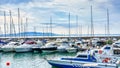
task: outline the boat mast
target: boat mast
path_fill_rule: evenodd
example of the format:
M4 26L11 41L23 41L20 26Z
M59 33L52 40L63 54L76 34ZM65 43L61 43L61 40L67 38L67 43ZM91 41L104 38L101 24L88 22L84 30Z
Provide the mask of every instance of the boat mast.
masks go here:
M1 25L0 27L0 34L2 35L3 34L1 29Z
M22 33L23 31L23 19L21 18L20 26L21 30L20 32ZM22 37L22 34L21 35Z
M46 26L47 32L46 30L47 34L48 40L49 38L49 24L48 26L49 22L48 24L46 22Z
M78 15L76 15L76 34L77 36L76 37L80 36L78 34Z
M4 34L6 38L6 12L4 10Z
M44 25L42 30L43 32L42 31L43 34L43 40L44 38Z
M12 28L11 21L12 23L11 19L12 21L11 16L12 18L11 14L11 10L9 10L10 16L10 38L12 34Z
M87 34L89 37L89 26L88 24Z
M108 39L110 35L109 24L109 10L107 8L107 29Z
M107 27L106 29L106 23L105 26L105 37L107 33L106 31Z
M79 25L79 37L82 37L82 25Z
M20 11L18 7L18 35L20 38Z
M71 33L70 30L71 32L70 27L70 11L69 14L68 18L69 30L69 41L71 37Z
M15 36L16 38L16 34L15 25L12 17L12 26L13 24L14 33L13 33Z
M81 35L82 38L82 24L80 27Z
M52 16L50 16L50 26L51 38L52 36Z
M93 46L92 41L93 36L94 38L94 31L93 20L93 16L92 5L90 9L91 11L91 35L90 42L90 46Z
M25 30L25 32L24 32L26 37L27 37L26 32L27 34L28 24L28 18L26 18Z
M34 32L34 36L36 36L36 26L33 27Z
M6 29L7 27L6 34L9 34L9 26L8 25L10 24L6 23Z
M93 20L93 16L92 5L91 7L91 36L93 39L94 35L94 31Z
M25 40L25 34L26 24L23 24L24 30L23 28L24 38Z
M78 30L78 35L80 38L80 25L79 23Z

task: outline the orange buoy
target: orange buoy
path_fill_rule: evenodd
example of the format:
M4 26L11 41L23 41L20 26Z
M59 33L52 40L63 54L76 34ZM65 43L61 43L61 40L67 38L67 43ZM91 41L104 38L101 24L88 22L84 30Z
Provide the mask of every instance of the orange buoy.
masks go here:
M6 62L6 66L10 66L10 62Z
M106 63L108 63L108 61L109 60L105 59L101 62Z
M106 63L108 63L110 60L110 58L106 58L101 62Z
M105 59L111 60L111 58L107 58Z

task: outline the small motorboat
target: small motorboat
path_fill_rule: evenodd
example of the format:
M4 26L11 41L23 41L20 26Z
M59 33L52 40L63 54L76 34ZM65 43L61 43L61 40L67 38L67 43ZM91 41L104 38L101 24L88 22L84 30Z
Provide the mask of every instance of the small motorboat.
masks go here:
M15 47L16 47L20 45L19 42L9 42L9 43L1 47L1 50L4 52L11 52L15 51Z
M50 42L46 44L44 44L46 45L39 48L43 51L41 52L55 52L57 50L57 46L59 46L54 42Z
M86 51L87 50L87 46L86 45L83 41L79 41L79 40L75 42L75 46L73 47L77 48L78 51Z
M90 50L90 52L96 54L97 55L101 54L108 55L120 56L120 48L116 47L118 48L114 47L114 45L107 45L109 44L105 45L101 48L99 49L94 49Z
M65 41L61 42L60 46L57 47L57 51L60 52L67 52L67 48L70 48L69 42L65 42L67 41L63 42Z
M95 54L91 55L92 54L85 52L87 53L81 53L76 56L78 57L72 58L62 58L58 60L59 59L54 60L56 59L48 60L47 60L49 64L55 67L62 68L118 68L119 63L117 62L119 62L117 58L110 56L105 56L107 57L103 56L105 57L101 56L100 57L93 55Z
M18 52L28 52L32 51L32 48L38 45L37 44L37 43L33 41L28 41L30 40L27 41L19 46L15 47L15 51Z
M73 53L77 52L77 48L71 47L67 48L66 47L66 51L69 53Z
M0 51L2 51L2 47L8 43L1 40L0 41Z
M41 52L40 46L41 47L44 45L42 41L41 40L37 40L36 43L36 45L32 47L32 51L34 52L35 51L40 51Z

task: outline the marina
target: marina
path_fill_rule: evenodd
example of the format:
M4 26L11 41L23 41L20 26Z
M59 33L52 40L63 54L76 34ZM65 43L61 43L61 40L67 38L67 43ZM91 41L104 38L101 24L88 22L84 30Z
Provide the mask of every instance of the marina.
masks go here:
M64 57L63 59L65 59L65 57L67 61L67 57L68 58L73 57L80 54L78 53L79 54L75 53L61 53L53 52L55 53L51 52L53 53L47 53L33 52L20 53L10 52L1 52L0 55L0 63L1 61L0 66L2 68L17 68L15 67L20 68L28 68L26 67L33 68L44 68L42 67L47 68L57 68L52 66L48 63L49 61L47 63L47 59L52 60L54 57L54 59L58 59ZM8 61L10 64L8 67L6 64ZM80 66L75 68L80 68L83 66L81 66L77 65L77 66ZM96 64L92 63L93 66L96 66ZM77 63L75 64L77 64L78 61L79 64L79 60L75 62ZM87 53L81 53L85 55ZM89 62L88 64L90 64ZM109 66L108 68L110 68Z
M120 22L119 18L120 14L119 11L120 1L118 0L114 1L114 0L64 0L3 0L1 1L0 2L0 68L120 68L120 30L119 32L120 26L119 28Z
M119 68L120 64L120 44L119 46L120 41L116 39L112 40L106 40L109 38L104 38L98 39L100 38L84 39L77 39L71 38L70 40L66 38L57 38L56 40L50 39L39 40L29 39L25 40L21 39L20 41L20 39L13 42L14 38L13 40L9 40L9 43L7 39L5 40L1 40L1 45L0 50L1 48L0 57L0 67L3 68L15 68L19 66L21 68L25 67L26 68L30 66L30 68L43 68L41 67L50 68L88 68L86 67L93 68ZM6 40L7 43L5 43ZM9 65L6 64L10 63L9 64ZM4 42L4 45L3 43Z

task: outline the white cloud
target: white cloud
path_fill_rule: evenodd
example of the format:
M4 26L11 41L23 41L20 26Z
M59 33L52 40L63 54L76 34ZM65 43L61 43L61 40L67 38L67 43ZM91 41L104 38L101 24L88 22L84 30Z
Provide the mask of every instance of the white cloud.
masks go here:
M50 21L49 19L51 15L53 17L53 21L54 23L59 23L59 19L61 23L65 23L65 20L67 24L68 18L68 13L70 12L72 17L71 22L73 23L77 22L75 20L75 15L78 15L79 17L79 22L82 23L83 27L83 32L86 33L87 33L87 25L90 24L90 6L93 5L93 13L94 19L93 19L95 26L99 26L98 27L95 27L95 32L98 33L100 32L96 30L100 30L101 32L99 33L104 33L104 29L100 29L99 27L100 22L102 22L102 24L106 23L106 8L108 8L112 11L114 7L113 6L110 2L110 0L43 0L37 1L39 0L34 0L32 1L27 3L13 4L4 4L0 6L0 11L7 11L7 14L10 9L12 12L13 17L15 22L17 22L17 8L20 8L21 19L22 17L24 20L23 20L25 23L25 19L27 17L28 17L29 20L27 21L31 24L29 24L29 29L32 30L33 28L33 26L38 26L38 24L43 23L49 23ZM54 30L55 33L62 33L66 32L67 33L68 28L64 28L57 26ZM112 22L114 22L114 17L119 17L118 13L110 12L111 15L113 19L111 19L111 22L112 24L115 24L113 23ZM65 16L61 18L61 14L57 14L54 12L64 12L65 14ZM7 17L7 22L9 22L9 17ZM3 16L1 16L0 19L3 19ZM35 29L38 31L39 31L39 28ZM72 28L73 31L76 28ZM59 32L58 29L61 29ZM74 31L71 33L75 33ZM62 19L64 22L61 21ZM119 22L118 19L117 22ZM103 28L105 27L103 26L102 26ZM115 33L114 30L113 32ZM0 14L2 14L1 12Z

